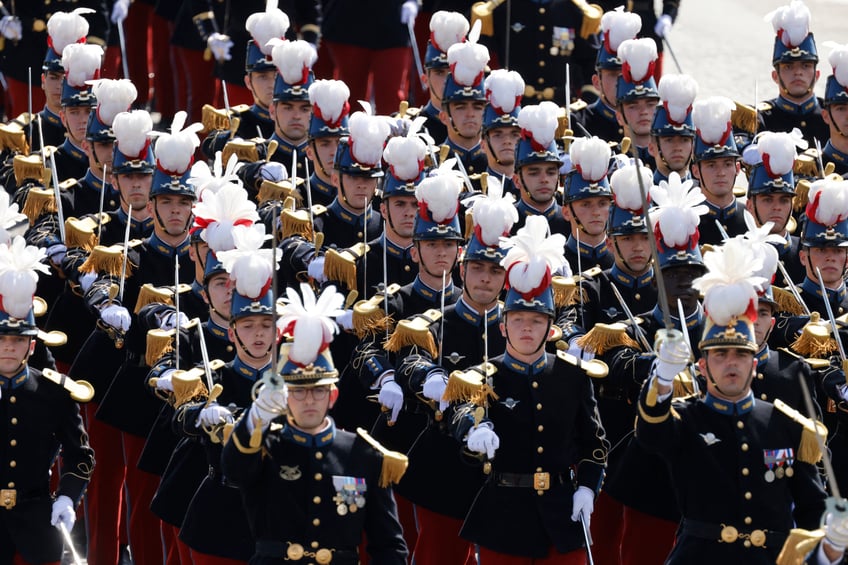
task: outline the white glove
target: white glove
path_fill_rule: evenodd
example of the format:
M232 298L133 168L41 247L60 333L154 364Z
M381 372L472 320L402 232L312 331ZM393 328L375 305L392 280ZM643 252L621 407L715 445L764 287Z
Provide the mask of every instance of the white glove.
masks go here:
M842 400L848 402L848 384L844 384L839 387L838 391L840 396Z
M283 387L277 389L267 386L263 386L260 391L250 410L250 422L261 421L262 430L267 429L273 419L285 412L287 405L287 401L288 393L287 388L284 384Z
M673 24L671 16L664 14L658 18L656 25L655 23L654 31L657 36L663 39L671 29Z
M655 367L655 372L661 384L670 387L675 376L686 368L692 356L691 350L682 334L674 329L672 335L665 334L661 335L655 348L657 352L657 359Z
M212 34L211 34L207 40L207 45L210 50L217 61L227 61L231 59L230 51L234 44L229 36L217 32Z
M593 352L585 350L576 344L577 338L573 338L569 343L569 347L567 353L575 356L578 360L589 361L594 359L595 355Z
M573 511L571 517L572 521L579 521L581 512L584 516L587 528L589 527L591 513L593 512L594 500L594 494L592 490L584 486L580 486L573 495Z
M262 179L274 182L279 182L287 179L288 177L286 169L282 163L271 161L260 166L259 170L259 174Z
M111 21L116 24L121 24L126 18L128 13L129 7L129 0L115 0L111 14Z
M307 268L308 276L319 283L323 283L327 280L324 271L324 264L325 260L324 256L315 256L310 262Z
M52 506L51 525L60 528L60 524L64 524L69 533L72 530L76 517L73 503L69 497L61 494L54 502Z
M103 322L114 328L119 329L125 332L129 330L131 323L131 318L127 309L121 305L115 304L110 304L101 310L100 315Z
M4 16L0 21L0 32L5 38L14 41L19 41L22 37L22 25L20 19L15 16L10 15L8 16Z
M843 552L848 544L848 516L840 512L836 513L828 513L825 519L825 536L828 543L835 549Z
M89 272L81 275L79 279L79 283L83 292L86 293L91 287L94 281L98 278L98 274L95 272Z
M439 402L439 409L443 410L447 407L448 403L443 400L443 398L447 383L447 375L442 369L436 369L428 375L423 385L423 393L425 397L431 400Z
M179 327L183 327L189 324L189 318L182 312L170 311L163 314L159 317L159 321L160 329L169 330L176 328L178 323Z
M56 265L60 265L67 252L67 248L64 244L60 243L49 246L46 250L46 254L49 259L52 263Z
M156 380L156 389L159 390L169 392L173 392L172 377L176 370L174 369L166 369Z
M349 331L353 330L353 309L346 309L343 313L335 318L336 322L340 326L345 330Z
M391 413L389 421L393 424L396 420L403 405L403 392L400 386L393 380L385 380L382 385L379 392L378 399L381 405L390 410Z
M411 22L413 25L418 14L419 8L417 0L408 0L403 3L401 10L401 23L407 25Z
M467 448L471 451L477 453L484 454L490 459L494 458L495 452L499 446L499 438L495 432L489 427L485 425L480 425L469 432L466 439Z
M212 403L212 404L202 409L198 416L197 426L212 426L224 423L229 423L233 422L233 416L230 410L216 403Z

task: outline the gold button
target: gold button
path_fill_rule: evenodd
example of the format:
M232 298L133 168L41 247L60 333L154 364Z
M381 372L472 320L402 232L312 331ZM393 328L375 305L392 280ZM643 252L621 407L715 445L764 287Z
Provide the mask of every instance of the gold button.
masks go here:
M18 423L18 419L16 417L12 417L10 421L12 425L16 425Z
M737 421L737 428L741 429L744 428L744 423L741 421Z
M233 350L233 346L231 345L226 346L226 352L232 352Z
M542 452L543 454L544 450L543 446L538 446L537 449L537 453L541 454Z
M358 238L362 238L363 234L362 232L357 232L357 236Z
M742 468L741 472L743 476L748 476L750 473L749 469L746 467L744 468Z
M807 124L806 121L801 121L800 124L801 128L806 127Z
M760 379L764 378L764 377L763 373L759 373L758 372L757 377Z
M317 481L319 481L323 479L323 475L321 473L317 473L314 475L314 479Z
M538 47L540 50L544 50L545 49L545 45L540 43L538 46Z
M10 396L9 401L9 402L13 404L16 403L16 397L14 396Z
M541 467L537 467L536 470L537 473L539 473L543 472L543 468Z
M539 14L544 14L546 11L544 7L540 7L539 10Z
M7 486L9 488L13 488L15 487L15 483L13 482L9 482Z
M764 393L760 394L761 400L767 400L767 395Z
M16 461L12 460L13 461L10 461L9 465L11 468L15 468L17 465Z
M316 451L315 457L316 459L321 460L323 457L323 453L319 451L317 453Z
M10 445L13 446L13 447L17 445L17 441L14 439L13 438L10 442Z
M543 425L539 425L537 428L538 433L539 432L542 432L544 430L544 426Z
M313 499L313 503L317 505L318 504L320 504L321 500L320 496L315 496Z
M538 410L542 410L542 405L543 404L539 403L536 405L536 409Z
M538 63L539 68L540 67L544 67L545 66L545 62L544 60L540 60Z
M744 547L749 548L751 547L751 543L750 540L745 539L743 543Z
M749 526L752 522L752 518L750 516L746 516L744 519L744 523Z
M315 541L312 541L310 545L313 549L317 549L320 545L319 542Z
M635 300L639 300L641 299L641 295L638 293L637 292L634 296Z
M743 452L747 452L749 448L749 446L747 443L743 443L742 445L741 443L741 449Z
M533 381L531 384L532 388L537 389L539 385L537 381Z
M745 491L744 498L747 500L751 500L752 496L752 493L749 491L747 491L746 493Z
M316 518L312 520L313 527L314 526L319 526L321 522L319 518Z
M538 80L537 78L537 82L539 85L543 85L545 83L544 78L539 78Z
M541 32L545 31L545 27L544 25L540 25L542 26L538 26L540 27L538 28L540 32Z
M404 271L407 272L409 272L411 269L409 265L405 265L404 267Z

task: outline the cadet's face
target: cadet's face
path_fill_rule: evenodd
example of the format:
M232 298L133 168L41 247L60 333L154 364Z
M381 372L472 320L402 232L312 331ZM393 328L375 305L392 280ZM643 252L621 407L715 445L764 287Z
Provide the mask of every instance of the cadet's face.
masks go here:
M127 203L132 205L133 210L140 211L149 203L149 195L152 184L152 174L134 173L129 174L120 174L112 176L112 183L117 187L120 192L122 197Z
M737 161L733 158L725 158L713 159L700 162L695 168L694 174L699 179L701 187L708 199L712 197L717 198L721 198L729 196L732 192L738 168Z
M260 358L270 357L270 352L276 338L276 330L272 316L265 315L252 315L238 319L228 330L229 338L241 351L242 347L236 338L237 334L247 352L255 358Z
M34 348L34 342L30 337L24 336L4 335L0 337L0 376L9 377L16 375L20 370L26 356L31 353Z
M207 284L207 300L214 309L225 319L229 319L233 287L230 283L229 275L223 273L212 277Z
M443 94L445 83L449 73L449 69L445 68L441 68L437 69L429 69L426 73L426 84L428 85L430 92L430 99L440 107L440 105Z
M816 267L820 270L826 287L832 289L836 289L842 284L843 274L848 258L848 249L837 247L813 247L802 249L799 255L801 262L805 267L807 276L813 281L818 282Z
M61 95L63 78L63 74L58 72L49 72L42 75L42 84L48 103L48 105L54 109L58 109L61 104Z
M307 433L316 433L324 427L326 415L335 402L338 395L338 389L326 385L315 387L290 387L288 395L289 420L300 430Z
M496 301L503 288L505 279L505 269L496 263L485 261L468 261L463 264L464 278L464 289L471 299L477 305L486 306Z
M514 165L515 159L515 148L520 136L520 130L516 127L493 128L486 133L489 143L484 143L483 147L490 161L498 160L503 166L510 166ZM490 155L493 150L494 155Z
M90 107L83 106L81 107L63 107L60 113L61 118L69 136L79 145L85 137L87 123L89 115L91 111Z
M848 104L836 104L834 105L830 105L826 111L822 112L822 116L824 120L831 128L838 129L842 135L848 135ZM832 132L832 137L834 137L838 134Z
M699 295L698 291L692 287L692 281L702 275L702 270L692 266L676 266L668 268L662 270L662 274L665 285L669 306L673 313L677 314L677 302L679 298L683 305L685 313L688 315L694 312L697 308Z
M664 136L656 138L655 142L672 171L682 172L687 168L692 154L694 143L694 139L690 137L678 136Z
M444 271L446 283L450 283L451 271L456 261L458 253L458 242L451 240L447 240L440 239L436 240L428 240L418 241L411 251L411 256L414 261L424 266L433 275L440 276Z
M473 138L479 135L482 127L483 115L486 103L481 101L459 101L449 103L450 109L450 116L445 115L448 121L452 120L454 126L464 138ZM448 122L448 129L452 131Z
M85 140L83 146L89 158L89 166L98 178L102 177L103 167L105 165L111 169L112 158L113 154L112 149L112 143L92 142Z
M380 206L381 214L384 219L386 228L392 231L398 236L402 238L410 238L413 233L414 225L417 209L417 199L413 196L393 196L383 201ZM391 222L389 222L389 216L391 216Z
M628 125L635 135L645 136L650 134L651 127L658 100L654 99L641 98L635 101L623 102L618 113L620 125Z
M181 195L159 195L154 198L154 204L158 213L159 217L164 224L166 233L175 235L183 232L191 216L193 201L190 197ZM159 220L157 220L156 227L159 228Z
M341 175L348 206L354 209L364 211L367 206L371 201L375 193L378 180L377 178L354 176L346 174Z
M563 214L566 219L572 223L572 232L577 229L577 223L573 221L575 216L582 226L585 233L595 237L604 233L609 214L611 199L607 197L591 197L574 201L568 205L563 206Z
M559 168L557 164L553 163L540 163L525 166L521 168L520 173L514 174L514 181L516 185L528 191L536 202L543 203L548 203L553 200L559 178L558 172ZM522 193L522 198L526 197Z
M766 223L771 222L775 223L770 233L783 235L791 212L793 198L791 194L773 193L767 193L754 196L749 198L746 202L746 207L752 214L758 222Z
M732 401L740 400L746 396L750 389L750 382L756 369L757 364L752 352L736 348L721 348L707 350L698 362L699 368L702 374L706 375L708 369L713 379L707 378L707 386L709 391L716 396ZM716 390L716 385L721 391Z
M298 143L302 141L306 138L311 111L311 104L307 101L286 101L273 103L269 106L269 113L275 124L275 130L278 135L291 142Z
M759 303L757 310L757 318L754 324L755 335L758 345L762 346L763 345L768 334L774 324L775 320L772 314L772 307L763 303Z
M648 234L642 233L628 235L614 236L614 241L615 245L611 245L616 259L617 264L625 270L630 272L635 275L645 273L650 265L651 259L650 242L649 244Z
M339 137L321 137L313 140L309 143L307 151L310 158L314 163L316 156L320 160L323 167L328 173L333 170L333 166L335 154L338 147L339 141ZM318 169L317 163L312 166L313 171Z
M537 354L540 345L546 339L549 328L549 317L541 312L513 311L505 314L505 321L500 325L508 339L507 348L511 354L517 354L525 357Z
M245 86L251 90L258 105L264 108L268 108L271 104L273 96L273 90L277 71L270 70L266 71L246 73L245 78Z
M772 72L772 77L778 85L782 82L781 93L791 99L799 99L799 101L806 99L810 94L814 84L819 77L819 73L816 69L815 63L808 61L797 61L790 63L782 63L777 66L777 70Z

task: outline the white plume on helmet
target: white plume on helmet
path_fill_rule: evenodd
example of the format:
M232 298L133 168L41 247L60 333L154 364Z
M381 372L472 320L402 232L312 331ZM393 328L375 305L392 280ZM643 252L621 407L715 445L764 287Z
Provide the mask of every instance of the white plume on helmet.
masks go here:
M688 75L682 74L667 74L662 77L658 85L658 90L663 104L667 111L671 121L678 124L683 122L688 114L697 95L698 89L698 85L694 78Z
M614 198L615 203L619 208L634 211L643 209L640 191L641 190L638 175L640 172L642 177L642 183L646 192L646 198L649 203L653 189L653 174L649 168L644 166L637 168L636 164L629 164L616 170L610 177L610 185Z
M736 104L728 98L721 96L715 96L699 100L693 104L692 115L693 123L701 138L706 144L721 144L731 129L731 114Z
M508 236L512 228L519 218L514 196L509 193L504 194L502 182L494 177L489 177L486 195L476 199L471 207L474 226L478 228L481 242L490 247L498 245L501 237Z
M152 119L149 113L144 110L134 110L129 112L122 112L115 116L112 124L112 128L116 138L117 147L120 152L130 158L143 157L141 154L148 142L148 135L153 129Z
M260 219L256 206L248 197L246 190L240 186L228 183L215 192L211 191L206 192L202 202L197 202L194 207L194 228L202 228L201 236L213 252L227 251L235 248L233 233L235 226L240 225L251 226Z
M268 41L267 45L272 48L271 55L274 64L287 84L301 84L304 80L306 74L317 60L317 52L311 44L303 40L287 41L275 38Z
M107 125L111 125L115 117L118 113L128 111L137 97L137 90L133 83L127 79L102 79L93 83L91 89L98 101L97 110L97 115L101 122Z
M486 46L476 42L479 37L480 21L476 20L467 41L452 45L447 51L447 58L452 70L451 74L455 83L462 86L473 86L482 75L489 60L489 52Z
M207 191L211 193L218 192L223 186L234 185L243 188L243 183L235 172L243 165L238 161L238 157L234 152L230 157L225 168L223 167L221 151L216 151L212 168L204 161L195 162L192 166L190 177L187 182L196 188L198 202L202 202L206 196ZM283 168L283 181L287 177L284 166Z
M248 16L245 23L245 28L251 35L263 54L270 55L272 49L267 44L272 38L283 39L290 26L290 22L289 18L283 11L279 9L277 0L266 0L266 8L264 12L257 12Z
M423 169L427 148L425 142L419 137L414 135L401 137L392 137L388 142L383 152L383 157L388 164L394 176L399 179L407 182L417 179Z
M195 150L201 143L197 133L203 129L202 123L195 123L183 128L188 117L186 111L179 111L174 116L171 127L171 133L161 133L157 135L155 150L158 165L164 170L181 175L187 171L192 163Z
M544 216L536 215L527 217L525 224L513 237L501 237L501 246L508 250L501 264L507 271L509 286L520 293L528 293L539 287L546 274L553 273L568 263L564 255L565 236L559 233L548 235L550 230L548 222Z
M10 245L5 243L0 244L0 296L3 308L10 316L21 319L26 318L32 308L33 297L35 293L38 279L38 271L49 276L50 270L43 262L46 255L46 250L35 246L28 245L22 236L15 236Z
M633 81L638 83L648 79L651 75L652 65L658 57L657 46L653 39L647 38L641 38L639 39L628 39L622 42L619 47L617 53L622 62L623 69L627 68Z
M338 327L333 318L343 314L344 295L338 292L335 286L328 286L316 297L309 284L300 283L300 295L292 286L286 287L286 301L280 312L281 316L277 322L277 327L284 332L291 333L293 339L288 350L288 359L301 366L308 366L315 362L321 353L333 339L338 332Z
M236 292L251 299L259 299L265 289L269 286L274 270L278 267L281 256L278 251L275 255L274 250L263 248L263 244L267 238L264 224L257 223L250 226L235 226L232 231L235 248L231 250L218 252L217 256L235 284Z
M416 187L415 196L419 203L423 203L429 211L435 223L446 223L452 220L458 209L458 201L462 188L462 182L458 176L451 171L440 172L441 167L436 173L424 178Z
M6 229L13 227L14 225L27 220L27 216L19 212L19 205L16 203L10 203L10 194L6 191L0 191L0 243L8 244L11 240L11 236Z
M604 178L607 173L611 156L611 150L609 144L604 140L594 136L590 138L582 137L574 140L570 146L569 153L572 164L580 173L585 180L592 182L596 182Z
M385 144L391 130L387 121L381 116L368 115L364 112L356 112L350 116L349 123L351 153L356 162L372 167L376 167L380 165Z
M832 226L848 217L848 191L843 181L830 178L825 178L813 182L810 187L809 194L809 201L806 211L808 219L825 226Z
M62 65L65 70L67 83L72 86L78 88L84 87L87 81L97 78L101 66L103 53L102 48L96 45L90 44L73 43L67 46L62 53Z
M788 6L783 6L768 13L763 19L772 23L775 33L779 36L782 43L787 47L795 47L801 44L809 33L810 29L811 12L802 0L792 0Z
M747 231L743 236L745 240L752 249L762 257L762 266L758 269L754 269L754 274L762 277L770 284L777 270L777 265L779 257L776 245L786 245L785 238L777 234L771 234L770 232L774 225L773 222L766 222L761 226L757 226L755 218L745 209L744 215Z
M793 170L796 156L796 142L790 133L782 132L775 132L767 131L761 133L757 139L757 147L765 167L772 175L781 176L786 174Z
M692 180L681 181L679 174L674 171L669 175L668 181L660 181L659 185L652 188L651 194L656 205L651 211L650 216L653 229L658 229L666 246L673 247L683 247L688 245L700 222L700 216L708 212L708 208L704 203L705 197L698 187L694 187Z
M605 12L601 19L601 33L612 52L617 53L619 47L623 41L636 38L641 29L642 25L641 17L636 13L625 11L622 5L613 10Z
M314 112L316 107L322 118L329 123L333 123L339 120L345 110L346 103L349 107L348 101L350 94L349 88L343 81L337 80L321 80L317 80L309 87L308 94Z
M77 8L71 12L56 12L51 16L47 22L47 29L52 45L53 50L61 56L66 46L79 42L85 39L89 32L89 23L83 15L96 13L96 11L90 8Z
M741 235L726 241L713 251L704 255L704 263L707 268L706 273L693 281L692 286L704 294L704 310L716 325L729 325L734 318L740 317L757 304L758 299L757 292L766 281L763 277L755 275L756 271L762 268L762 256Z
M828 61L833 70L833 74L839 84L844 86L848 86L848 44L844 44L840 45L835 45L828 56Z
M523 107L519 112L517 120L522 131L530 133L534 141L546 149L554 140L558 123L557 119L558 107L555 103L548 101L544 101L537 105L527 106Z
M525 83L520 74L515 71L508 71L504 69L498 69L491 72L484 82L484 90L490 105L499 111L505 113L510 113L519 105L525 89Z
M450 11L437 11L431 16L429 27L433 38L434 46L442 52L447 52L452 45L462 42L465 38L470 29L470 25L467 19L461 13Z

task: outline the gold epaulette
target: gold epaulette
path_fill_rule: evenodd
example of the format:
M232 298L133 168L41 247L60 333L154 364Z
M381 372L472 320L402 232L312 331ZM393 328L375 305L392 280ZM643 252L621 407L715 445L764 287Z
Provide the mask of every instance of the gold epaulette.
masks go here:
M573 113L574 112L579 112L583 110L588 107L588 103L583 99L579 99L569 104L569 111Z
M99 223L97 215L90 215L79 219L74 217L68 217L65 223L66 242L67 248L72 248L76 247L89 251L97 244L97 232L99 225L107 224L110 220L110 216L105 213L99 214Z
M470 207L465 210L465 230L464 237L466 242L469 242L472 236L474 230L473 213L473 207Z
M231 118L235 117L250 110L250 105L243 104L231 107L229 116L225 108L219 109L206 103L202 108L201 122L203 126L202 133L207 133L214 130L230 130L231 124Z
M121 272L123 265L123 246L119 244L109 246L96 245L91 251L86 259L78 269L80 273L93 273L104 274L113 277L120 277ZM127 260L126 278L131 277L132 267L131 262Z
M552 283L555 306L560 308L578 303L581 300L577 292L580 280L589 280L601 274L602 270L599 266L595 266L571 277L557 276L552 277ZM585 292L582 299L586 299Z
M228 162L231 155L235 154L239 162L247 162L252 163L260 161L259 152L255 141L236 138L228 141L225 145L222 151L222 162Z
M363 428L357 428L357 434L382 455L382 466L381 475L379 481L379 486L384 488L399 482L403 476L408 466L408 459L406 455L398 452L389 450L380 444L377 440L372 437Z
M762 101L757 104L757 111L760 112L767 112L773 109L773 105L771 102L767 101Z
M352 321L355 334L361 339L370 333L380 332L384 331L391 326L392 321L390 316L383 310L383 306L386 294L381 292L366 300L362 300L356 303L353 308ZM387 291L388 296L391 296L399 291L401 287L398 283L393 283L388 286Z
M698 377L692 373L692 366L690 365L689 367L675 376L672 382L672 399L683 399L688 398L694 395L695 388L693 384L694 380Z
M804 177L815 178L819 176L820 172L818 166L818 162L819 156L818 151L814 148L810 148L797 155L793 167L794 174Z
M26 179L30 179L44 181L48 175L42 161L40 154L25 155L21 154L13 156L13 168L16 184L20 187Z
M173 341L177 330L171 329L167 330L158 328L148 330L146 339L145 362L147 366L152 367L157 363L160 358L174 350Z
M137 315L144 306L154 303L159 303L171 306L174 304L173 299L173 291L166 287L157 287L149 283L144 283L139 292L134 310Z
M31 149L29 143L26 131L20 126L13 122L5 124L0 124L0 150L6 150L25 155L28 155Z
M796 183L795 194L793 198L793 204L792 202L793 211L800 212L804 210L809 200L809 192L811 184L809 180L805 179L801 179Z
M58 210L53 190L34 186L27 191L27 196L21 212L27 216L30 225L33 225L38 218L45 214L55 214Z
M328 281L337 281L343 284L349 290L357 289L357 263L368 251L369 247L364 243L358 243L351 247L340 250L332 249L328 249L325 254L324 263L324 274Z
M777 304L779 312L786 312L794 316L796 316L804 314L803 306L799 303L791 291L779 287L773 286L772 289L774 300Z
M797 359L802 359L815 370L818 370L826 368L830 366L830 362L828 359L818 358L807 358L788 348L782 347L777 349Z
M171 379L173 390L173 407L178 408L189 401L205 401L210 402L219 396L223 389L219 383L214 384L210 395L205 383L205 370L202 365L188 370L176 370L173 374ZM220 370L225 364L222 360L214 359L209 362L209 370L214 371ZM155 381L151 379L151 386L155 386Z
M415 346L426 350L434 360L438 357L438 351L430 326L441 319L441 311L434 309L429 309L423 313L410 318L399 321L394 331L384 346L384 350L395 353L406 347Z
M582 39L587 39L594 35L598 34L600 30L601 21L604 11L602 7L596 4L590 4L585 0L571 0L583 13L583 19L579 34Z
M480 34L486 36L494 36L493 18L492 11L502 4L506 0L489 0L487 1L479 1L473 4L471 10L471 18L470 22L472 27L477 20L481 21Z
M493 398L497 397L494 392L487 388L487 379L497 373L497 369L491 362L474 366L464 371L456 370L450 374L443 397L444 402L465 402L474 401L480 405L487 393Z
M798 528L792 528L776 561L776 565L802 565L808 556L824 538L825 534L824 529L810 531Z
M756 134L758 128L757 111L755 108L735 101L735 107L731 114L731 118L732 126L735 131L743 131L750 134Z
M555 138L558 139L573 135L573 131L569 127L569 115L566 111L566 107L558 107L557 112L557 127L555 131Z
M301 178L297 178L294 188L290 178L279 182L275 182L268 180L264 180L261 182L257 196L257 201L260 206L269 201L283 201L289 197L293 198L298 208L303 206L303 199L302 192L305 188L305 179Z
M94 394L93 386L87 381L83 380L75 380L71 379L66 375L46 368L41 370L43 377L58 385L68 392L73 400L82 403L87 403L93 398Z
M577 357L562 350L558 350L556 354L559 359L577 367L581 369L587 373L587 375L593 378L602 378L607 376L609 372L607 364L599 359L594 359L587 361L577 358Z
M602 355L612 349L619 347L626 347L634 349L640 349L638 343L631 338L626 331L628 326L620 322L616 322L611 324L597 323L591 328L591 330L576 340L576 344L583 350L590 351L597 355Z
M313 205L311 216L308 209L297 208L293 197L287 196L283 202L280 214L281 231L280 234L282 239L298 235L308 240L312 240L315 236L312 221L317 216L326 212L326 207L317 204ZM317 244L316 249L322 246Z
M822 423L811 419L805 416L779 399L775 399L773 403L776 409L803 427L800 443L797 450L797 459L806 463L814 465L820 461L822 456L821 447L827 439L828 432L826 426Z
M799 337L790 344L790 348L806 358L826 358L838 351L838 345L831 333L829 325L822 323L819 312L813 312L808 323L804 327Z

